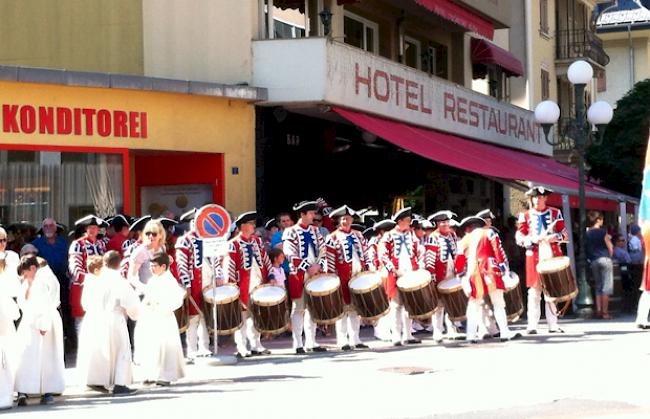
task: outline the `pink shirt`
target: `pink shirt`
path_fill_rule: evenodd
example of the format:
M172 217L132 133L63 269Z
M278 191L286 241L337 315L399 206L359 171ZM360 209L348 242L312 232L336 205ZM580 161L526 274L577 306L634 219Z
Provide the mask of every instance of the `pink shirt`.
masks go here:
M281 266L279 267L272 266L269 275L269 283L274 284L272 285L280 286L284 288L285 284L285 280L286 278L284 269Z

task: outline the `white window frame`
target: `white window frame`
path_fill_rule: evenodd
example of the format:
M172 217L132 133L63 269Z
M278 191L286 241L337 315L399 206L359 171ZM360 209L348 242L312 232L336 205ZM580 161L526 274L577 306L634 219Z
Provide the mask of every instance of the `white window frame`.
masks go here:
M404 58L404 63L406 66L406 56L405 58L406 50L406 42L416 45L416 69L422 70L422 59L421 61L422 49L421 42L418 40L409 36L405 35L403 39L404 45L403 44Z
M369 20L346 10L343 16L355 20L364 25L363 38L363 47L364 51L374 54L379 55L379 31L377 23ZM367 28L372 29L374 33L373 48L373 52L368 51L367 47L368 48L366 36L366 32Z
M292 22L274 16L272 20L291 26L292 30L292 39L296 39L296 29L301 29L305 32L305 36L306 38L306 29L304 26L298 25Z

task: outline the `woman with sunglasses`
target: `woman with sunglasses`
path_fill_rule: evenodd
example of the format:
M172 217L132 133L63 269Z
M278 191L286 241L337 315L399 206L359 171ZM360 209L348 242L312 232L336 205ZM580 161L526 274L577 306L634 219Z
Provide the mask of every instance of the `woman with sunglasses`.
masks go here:
M150 267L150 260L161 253L165 253L166 232L162 224L159 220L149 220L145 225L142 235L142 243L134 249L129 257L129 269L127 278L140 294L144 285L146 285L152 275Z

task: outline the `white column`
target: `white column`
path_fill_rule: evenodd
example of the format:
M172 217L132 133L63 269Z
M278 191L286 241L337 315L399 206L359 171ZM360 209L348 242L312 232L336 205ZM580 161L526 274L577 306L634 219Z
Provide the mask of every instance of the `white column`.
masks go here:
M262 40L266 38L265 23L265 0L258 0L258 40Z
M305 0L304 12L305 18L305 37L309 37L310 29L309 5L309 0Z
M273 9L273 0L267 0L267 17L268 35L268 39L274 39L274 30Z

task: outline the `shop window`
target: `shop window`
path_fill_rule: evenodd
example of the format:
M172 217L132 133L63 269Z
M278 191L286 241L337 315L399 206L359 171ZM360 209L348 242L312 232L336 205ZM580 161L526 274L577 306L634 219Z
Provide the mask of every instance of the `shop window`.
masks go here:
M107 216L123 209L123 177L122 156L118 154L88 153L73 153L61 152L61 164L50 164L49 159L38 159L36 152L24 152L13 150L7 150L7 163L0 165L0 204L3 220L10 223L17 222L26 222L37 226L48 215L69 226L79 216L92 212L102 216Z
M421 69L421 44L418 40L408 37L404 37L404 64L410 67L417 69Z
M549 72L543 69L541 71L541 92L542 100L546 100L550 98L550 77Z
M378 27L377 23L368 20L359 16L346 11L344 18L344 35L345 43L375 54L378 53Z

